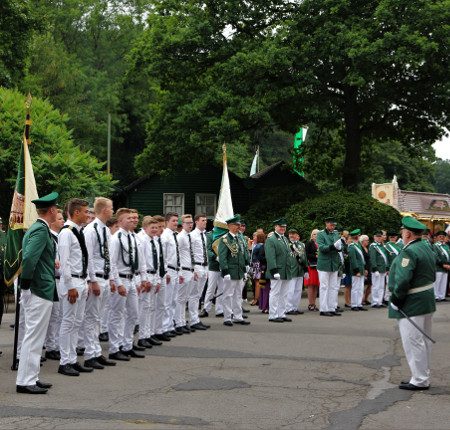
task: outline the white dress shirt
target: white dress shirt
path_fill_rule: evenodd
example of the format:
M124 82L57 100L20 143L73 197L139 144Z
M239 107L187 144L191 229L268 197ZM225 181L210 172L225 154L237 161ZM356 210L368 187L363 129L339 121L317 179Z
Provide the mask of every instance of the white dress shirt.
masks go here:
M191 256L191 251L189 237L190 239L189 233L184 229L177 235L178 245L179 243L180 263L181 267L189 269L193 269L192 265Z
M161 236L161 241L163 249L163 254L165 259L166 267L171 266L175 268L175 269L179 269L177 262L177 248L174 236L175 232L167 228L163 232ZM177 240L178 242L178 237Z
M133 260L136 258L136 252L139 252L137 248L137 239L129 232L120 227L119 230L112 236L111 245L110 258L112 263L111 266L111 274L110 278L112 278L117 286L123 285L122 279L118 274L133 275L131 266L126 266L123 260L128 264L130 260L128 238L130 236L132 250ZM122 255L120 243L122 244L123 252L123 258L122 260Z
M63 228L59 234L58 239L58 250L60 259L61 281L66 291L74 288L72 281L72 274L80 276L83 274L83 264L81 247L75 234L68 228ZM66 225L71 226L79 232L81 231L81 226L79 226L69 219L65 224Z
M207 255L207 247L206 230L202 231L196 228L190 234L191 238L195 264L203 265L204 263L208 264ZM202 239L203 236L203 241Z
M111 234L109 229L99 218L95 218L84 230L85 239L89 257L88 271L90 282L96 282L97 280L95 273L105 274L105 259L101 257L100 250L101 245L103 254L104 236L104 231L106 231L106 237L109 253L111 253ZM95 224L97 224L97 233L95 229ZM110 269L111 267L111 260L110 262Z

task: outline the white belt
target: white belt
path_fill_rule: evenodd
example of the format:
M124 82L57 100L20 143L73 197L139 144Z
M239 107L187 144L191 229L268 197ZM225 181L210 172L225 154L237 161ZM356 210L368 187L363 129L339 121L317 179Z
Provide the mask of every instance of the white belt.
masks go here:
M418 287L411 289L407 292L407 295L413 294L429 290L433 288L434 288L434 284L429 284L431 285L421 286L423 287Z

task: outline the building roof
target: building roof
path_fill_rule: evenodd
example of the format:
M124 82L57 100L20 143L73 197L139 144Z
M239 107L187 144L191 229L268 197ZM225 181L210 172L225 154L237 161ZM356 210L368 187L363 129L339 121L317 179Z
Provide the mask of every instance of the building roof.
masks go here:
M428 217L450 219L450 195L446 194L431 193L399 190L398 195L398 208L400 212L412 212L418 215L425 215Z

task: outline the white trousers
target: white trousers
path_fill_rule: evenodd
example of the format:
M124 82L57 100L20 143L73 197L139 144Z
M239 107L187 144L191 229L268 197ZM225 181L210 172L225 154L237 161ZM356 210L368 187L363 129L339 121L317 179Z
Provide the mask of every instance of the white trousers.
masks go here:
M340 284L339 283L338 272L332 272L318 271L320 285L319 289L320 293L320 312L335 312L337 304Z
M269 295L269 319L283 318L285 317L286 303L287 292L288 292L290 280L279 280L271 279L270 283L271 289Z
M287 291L286 308L286 312L295 311L299 309L301 299L303 284L303 277L296 277L289 281L289 285Z
M129 280L121 277L122 283L126 290L126 296L119 295L117 291L110 297L110 319L108 331L109 333L109 351L111 355L118 352L121 346L125 352L133 349L134 329L138 319L138 297L135 283L135 279Z
M430 384L430 368L431 342L405 318L399 319L399 329L406 358L411 371L412 376L410 380L411 384L421 387L428 387ZM432 313L428 314L410 317L426 334L431 335L432 325Z
M242 296L242 280L227 280L223 279L223 302L224 321L231 321L233 315L233 321L243 321L242 312L242 308L241 304Z
M99 339L101 320L101 316L103 312L110 289L109 286L109 280L105 280L99 277L97 281L100 288L100 295L96 296L91 292L86 304L84 325L83 323L84 331L84 339L85 351L84 356L86 361L87 360L98 357L102 355L102 350Z
M446 297L446 293L447 283L448 273L438 272L436 272L436 279L434 284L435 298L441 300L445 298Z
M161 285L159 293L156 296L155 310L154 327L154 334L162 334L164 331L164 325L165 303L166 286L167 284L165 275L161 281Z
M373 307L377 305L381 305L382 303L384 292L385 281L386 273L374 272L372 274L372 286L371 291L372 301L371 306Z
M39 297L28 291L22 291L21 305L24 312L25 323L25 327L20 359L16 383L17 385L26 386L35 385L39 375L41 354L51 314L53 302Z
M385 279L385 284L384 295L383 300L387 302L389 302L390 295L388 286L389 284L389 275L386 274Z
M139 299L139 339L141 340L148 339L152 334L152 321L154 321L155 310L156 296L155 297L156 286L159 280L155 274L150 274L149 280L152 286L150 292L141 292Z
M107 294L105 296L105 302L103 310L101 314L101 328L99 332L104 333L108 332L109 322L110 302L110 297L111 297L113 293L109 290Z
M78 297L75 303L71 304L68 300L68 295L67 291L61 296L62 316L60 331L60 354L61 356L60 365L73 364L77 362L76 346L77 348L79 330L81 326L84 317L88 288L86 280L76 278L72 278L72 285L78 292Z
M191 285L189 296L188 304L190 319L190 325L194 325L200 322L198 307L199 309L199 303L206 281L207 281L208 271L206 267L195 265L195 271L198 276L197 280L193 279Z
M176 303L179 285L178 272L172 269L168 269L168 273L170 276L170 282L166 282L165 296L164 311L163 328L163 332L171 332L174 328L174 319L176 307Z
M356 276L352 276L351 295L351 307L362 307L362 302L364 291L364 277L362 274L360 277Z
M176 327L181 327L186 326L186 305L188 302L189 294L190 296L193 280L193 272L183 270L179 274L184 278L183 283L179 283L178 287L177 302L175 314L175 323Z
M204 308L203 308L206 312L210 313L212 308L212 300L217 289L217 296L223 292L223 279L221 276L221 272L217 271L208 271L208 287L205 296ZM216 298L215 305L215 311L216 315L223 313L223 308L222 304L223 296L221 296Z
M61 315L60 302L56 300L53 304L51 314L47 331L44 344L47 351L59 351L59 335L61 320Z

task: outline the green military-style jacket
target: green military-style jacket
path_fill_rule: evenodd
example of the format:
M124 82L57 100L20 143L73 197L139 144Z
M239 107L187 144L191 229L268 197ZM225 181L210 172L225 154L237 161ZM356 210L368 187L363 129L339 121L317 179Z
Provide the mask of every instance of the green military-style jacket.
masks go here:
M337 250L334 246L334 243L339 239L339 235L337 231L330 232L326 229L317 232L316 242L318 246L319 251L318 256L317 269L318 271L333 272L337 272L341 263L341 260Z
M401 251L401 247L398 246L398 245L391 242L387 242L385 246L389 254L388 259L389 263L389 267L391 266L393 261L399 253Z
M227 233L220 239L219 246L219 264L222 277L230 275L232 280L239 280L243 279L246 272L246 262L245 251L242 243L237 234L235 238L231 233Z
M362 247L359 243L351 242L348 247L348 251L350 268L350 275L355 276L359 274L364 277L365 273L365 261L363 252Z
M279 274L281 280L288 280L292 279L291 268L290 270L289 260L291 257L288 241L286 237L273 232L273 233L269 235L265 243L265 251L267 263L266 279L274 279L273 275L277 273Z
M389 270L390 263L389 262L389 253L383 244L378 245L375 241L369 245L369 252L371 268L371 272L375 272L386 273L387 270Z
M216 271L216 272L220 271L219 263L217 260L217 256L212 247L213 241L213 231L210 232L206 234L206 238L207 242L206 243L208 259L208 269L211 271Z
M248 243L246 238L242 232L240 231L238 232L239 238L242 242L243 247L245 251L245 260L246 266L249 266L250 264L250 252L248 248Z
M422 240L418 239L407 244L402 250L399 255L395 258L391 267L388 286L391 293L390 301L395 305L400 308L409 316L421 315L431 313L436 311L434 288L433 285L435 281L436 268L434 255L430 248ZM389 318L403 318L402 314L389 306Z
M308 264L306 254L305 247L303 243L299 241L295 242L288 241L291 250L288 262L292 278L303 277L305 272L308 271Z
M21 275L22 283L30 285L31 293L44 299L51 301L57 300L55 277L55 248L49 228L41 222L37 220L28 230L25 234L22 243L22 254L23 258L22 262Z
M450 250L447 244L444 244L440 242L436 242L433 248L436 258L436 271L439 272L444 273L448 273L448 270L444 269L443 265L448 264L450 264Z

